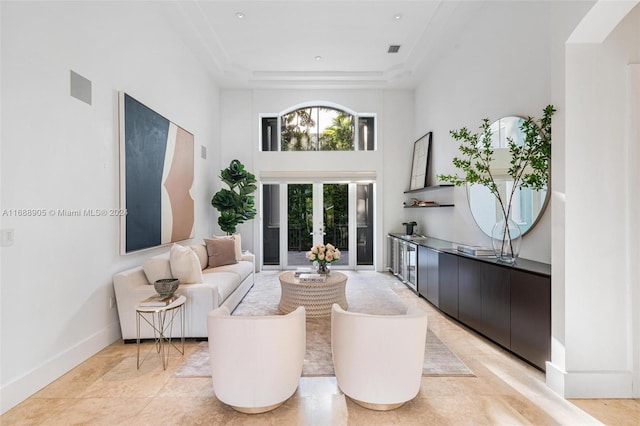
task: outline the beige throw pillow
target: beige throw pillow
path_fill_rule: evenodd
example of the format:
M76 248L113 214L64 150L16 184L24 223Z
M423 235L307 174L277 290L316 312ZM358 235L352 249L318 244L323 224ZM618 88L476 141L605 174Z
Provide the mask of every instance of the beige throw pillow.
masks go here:
M235 241L228 238L216 238L212 239L204 239L206 245L209 258L208 263L209 267L214 267L232 264L236 264L237 263L235 247Z
M170 264L173 277L178 279L181 284L190 284L203 282L202 269L197 254L189 247L185 247L178 244L173 244L170 251Z
M149 284L153 285L157 280L163 279L174 278L171 269L170 264L170 260L165 257L155 256L145 260L142 265L144 272Z
M204 242L200 244L190 245L191 248L196 254L197 255L201 265L201 269L205 269L208 265L208 254Z
M216 239L229 239L234 241L235 245L235 256L237 261L243 260L242 259L242 251L241 238L240 234L232 234L234 235L220 236L215 236L215 235L211 238Z

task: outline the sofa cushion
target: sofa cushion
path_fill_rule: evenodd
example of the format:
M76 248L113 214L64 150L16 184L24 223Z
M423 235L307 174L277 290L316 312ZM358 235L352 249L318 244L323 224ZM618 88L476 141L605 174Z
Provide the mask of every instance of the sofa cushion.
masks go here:
M170 251L170 264L173 277L178 279L181 284L201 283L203 279L201 265L197 255L190 247L185 247L178 244L173 244Z
M203 274L210 272L231 272L236 274L240 276L241 280L243 280L253 272L254 267L253 262L245 261L241 261L237 263L229 265L225 265L214 268L209 268L204 270Z
M142 265L143 267L144 273L149 283L152 284L156 281L161 279L174 278L171 269L170 264L170 260L165 256L155 256L145 260Z
M232 234L234 235L218 236L213 235L212 239L229 239L234 241L235 245L235 256L237 261L243 260L242 259L241 237L240 234Z
M208 254L208 266L211 268L225 265L234 264L238 262L235 251L235 241L231 239L221 238L216 238L212 239L204 239Z
M197 255L201 265L201 269L204 269L208 267L208 255L206 247L204 243L204 242L200 244L190 245L191 248L196 254Z
M242 281L241 276L234 272L223 272L218 269L205 269L203 275L203 280L205 284L215 284L217 287L220 300L220 303L224 302L236 289Z

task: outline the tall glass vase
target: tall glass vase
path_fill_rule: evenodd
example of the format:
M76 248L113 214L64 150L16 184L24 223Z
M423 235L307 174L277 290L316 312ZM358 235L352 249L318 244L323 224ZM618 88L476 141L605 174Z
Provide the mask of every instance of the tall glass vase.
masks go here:
M503 219L495 224L492 230L491 235L492 244L497 260L509 264L514 264L519 254L522 238L521 230L517 223L512 220L510 216L506 220Z

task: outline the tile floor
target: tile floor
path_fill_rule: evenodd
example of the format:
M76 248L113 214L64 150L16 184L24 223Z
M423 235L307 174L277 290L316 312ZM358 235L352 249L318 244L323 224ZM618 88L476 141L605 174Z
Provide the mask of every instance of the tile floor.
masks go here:
M423 300L418 298L396 280L384 278L401 297L424 308L428 312L429 326L475 373L476 377L423 377L420 393L415 399L397 410L386 412L370 411L355 405L339 391L334 377L302 377L298 390L282 407L266 414L248 415L238 413L220 403L214 396L210 378L175 378L172 373L182 364L183 357L175 352L171 353L167 370L163 370L158 357L151 351L140 369L136 370L136 345L116 342L64 375L0 417L1 425L147 425L397 425L587 425L591 424L626 425L640 425L640 400L564 400L547 388L542 373L441 314ZM187 341L185 358L198 345L196 341ZM151 349L152 343L145 343L143 350Z

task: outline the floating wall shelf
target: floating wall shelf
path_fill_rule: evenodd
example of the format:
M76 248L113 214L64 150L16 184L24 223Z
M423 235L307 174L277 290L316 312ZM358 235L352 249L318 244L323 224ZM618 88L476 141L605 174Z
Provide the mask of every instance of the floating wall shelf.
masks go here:
M439 184L441 185L436 185L410 190L404 191L405 194L419 193L420 192L435 190L445 188L449 188L455 186L452 184Z
M454 204L438 204L434 205L418 206L411 205L413 206L404 206L404 208L429 208L448 207L454 207Z

